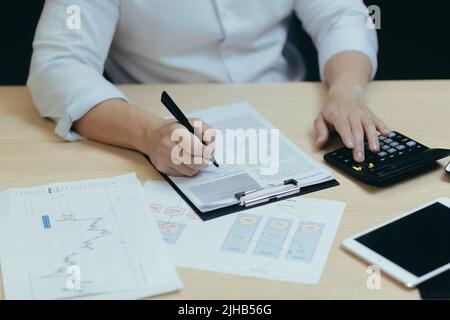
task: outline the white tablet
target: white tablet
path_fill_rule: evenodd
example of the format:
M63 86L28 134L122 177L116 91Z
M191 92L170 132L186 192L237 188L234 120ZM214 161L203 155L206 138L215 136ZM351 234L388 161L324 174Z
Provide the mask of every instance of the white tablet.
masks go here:
M409 287L413 287L445 271L450 269L450 198L440 198L383 224L376 226L343 241L343 246L348 250L374 265L379 266L381 270Z

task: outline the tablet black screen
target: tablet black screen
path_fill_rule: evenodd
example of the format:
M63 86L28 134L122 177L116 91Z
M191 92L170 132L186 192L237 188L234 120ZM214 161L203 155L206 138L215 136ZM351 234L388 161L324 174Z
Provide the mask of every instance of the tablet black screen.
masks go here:
M424 275L446 264L450 263L450 209L439 203L435 203L423 209L375 230L356 239L357 241L391 261L413 274L419 277Z

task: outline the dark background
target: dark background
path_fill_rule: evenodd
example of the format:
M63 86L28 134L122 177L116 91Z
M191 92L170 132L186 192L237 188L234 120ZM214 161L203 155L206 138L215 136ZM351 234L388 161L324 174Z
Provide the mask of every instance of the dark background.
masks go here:
M446 0L413 1L399 0L366 0L367 5L375 4L381 7L381 25L382 29L378 31L380 44L379 61L379 69L376 78L380 80L405 79L450 79L450 23L449 12L445 6ZM27 77L31 52L31 46L35 27L39 18L44 0L1 0L0 5L0 85L9 85L24 84ZM300 38L302 46L302 51L310 67L307 78L313 81L318 80L316 50L312 47L309 37L303 33L290 35L294 39Z

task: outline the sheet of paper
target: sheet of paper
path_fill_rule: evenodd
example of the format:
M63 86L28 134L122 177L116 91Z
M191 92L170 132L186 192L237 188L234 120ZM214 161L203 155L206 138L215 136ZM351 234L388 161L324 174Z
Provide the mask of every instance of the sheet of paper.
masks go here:
M216 148L216 159L223 160L219 168L211 166L192 177L175 177L171 178L189 199L201 210L205 212L238 203L234 196L238 192L250 190L271 184L278 184L288 179L297 179L302 187L316 184L334 179L333 175L325 168L311 158L288 139L280 133L277 146L273 144L271 139L277 137L271 135L272 125L255 111L247 102L240 102L230 105L213 107L190 113L189 117L198 117L220 131L227 139ZM232 134L227 135L227 130L243 130L247 138L243 141L243 147L239 148L239 144ZM258 139L251 139L252 134ZM263 136L265 131L268 136Z
M174 267L170 262L154 218L149 212L143 196L141 184L134 173L113 178L63 183L30 188L12 189L0 194L0 208L5 209L0 212L0 258L5 298L10 299L137 299L181 289L182 285Z
M345 204L339 202L309 199L297 197L203 222L165 181L147 181L144 185L144 194L152 212L156 219L173 262L178 266L289 282L315 284L319 281L344 209Z

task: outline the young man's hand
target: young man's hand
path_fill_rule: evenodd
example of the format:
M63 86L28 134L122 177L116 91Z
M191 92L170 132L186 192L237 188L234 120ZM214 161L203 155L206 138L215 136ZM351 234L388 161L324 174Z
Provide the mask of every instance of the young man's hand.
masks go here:
M367 139L369 148L373 153L379 151L379 145L378 134L387 135L391 132L387 127L368 107L365 100L365 90L361 87L355 86L353 87L336 87L330 88L327 100L325 105L315 121L315 126L317 134L317 146L322 147L328 139L331 131L336 131L340 136L345 146L353 151L354 160L360 162L364 161L364 136Z
M336 131L340 136L345 146L353 150L353 159L358 162L363 162L365 158L364 151L364 137L368 141L369 149L373 152L377 152L379 148L378 134L387 135L391 132L384 123L371 112L366 103L366 89L372 74L372 64L369 58L365 55L361 53L353 51L346 51L337 54L328 61L324 70L324 75L329 87L327 102L315 121L315 125L317 136L317 142L318 147L323 147L329 137L331 131Z
M195 135L191 134L186 128L174 120L163 120L160 126L147 131L146 139L147 145L147 152L154 166L160 171L172 176L192 176L210 165L212 156L214 151L214 131L210 126L198 119L189 119L192 125L195 129Z

